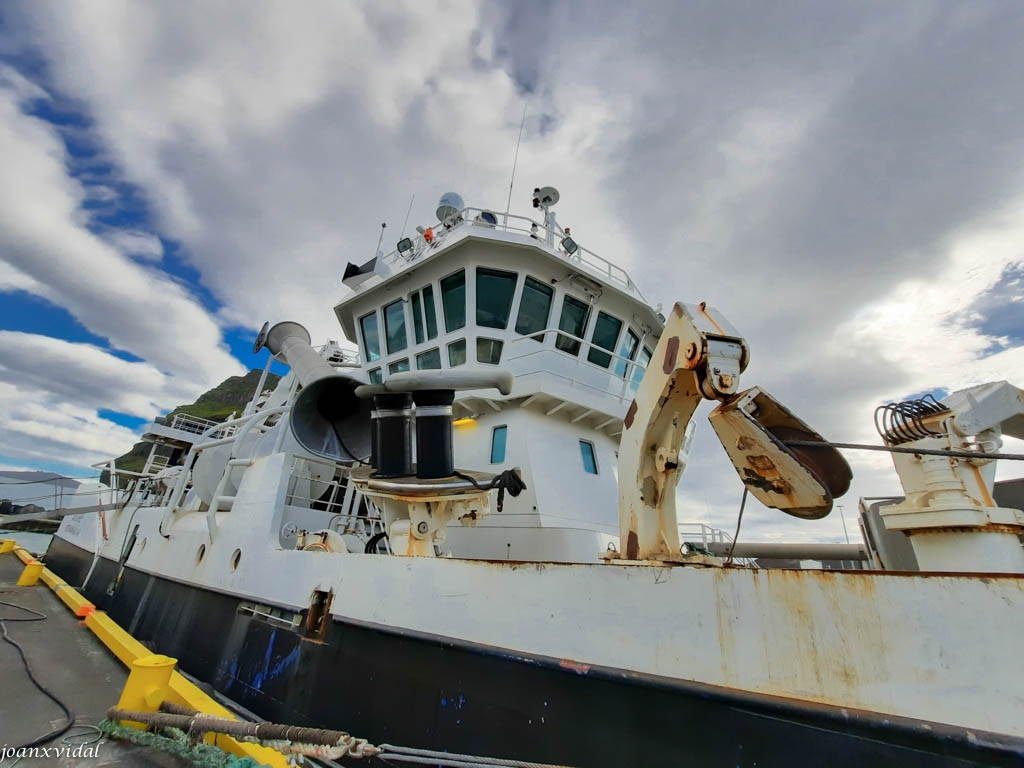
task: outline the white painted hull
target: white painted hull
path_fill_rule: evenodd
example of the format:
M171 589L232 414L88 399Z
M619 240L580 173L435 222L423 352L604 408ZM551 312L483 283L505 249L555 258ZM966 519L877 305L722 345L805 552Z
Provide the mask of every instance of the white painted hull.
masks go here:
M248 472L232 512L218 513L218 534L211 543L203 514L182 515L165 539L159 531L163 508L128 509L107 514L108 540L100 547L103 558L117 560L130 523L140 527L127 566L134 570L244 600L299 611L307 609L314 590L334 593L331 612L335 620L376 625L521 653L663 677L1024 737L1024 664L1015 646L1024 632L1024 577L763 570L604 564L580 565L300 552L282 549L266 532L278 530L282 513L274 488L286 458L281 454L258 460L263 470ZM63 522L59 537L91 552L99 527L93 515Z

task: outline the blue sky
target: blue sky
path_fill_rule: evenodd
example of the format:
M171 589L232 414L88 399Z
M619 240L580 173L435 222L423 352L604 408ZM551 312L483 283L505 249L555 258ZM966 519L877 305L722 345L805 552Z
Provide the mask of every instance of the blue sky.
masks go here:
M253 335L264 320L297 319L319 340L342 338L332 313L345 263L372 257L381 220L398 229L415 192L410 226L431 221L436 196L453 188L471 205L503 206L524 103L528 107L512 208L526 211L531 188L553 183L561 189L560 218L586 246L624 266L654 303L708 300L746 334L754 357L744 383L762 385L835 439L874 441L871 414L877 403L999 379L1024 383L1024 101L1016 74L1024 69L1022 16L1000 3L837 3L824 15L813 1L740 14L726 4L656 3L619 4L456 2L443 14L428 4L255 4L239 9L205 4L58 3L7 2L0 12L0 150L7 166L0 180L0 467L76 471L130 447L141 423L266 360L250 353ZM710 430L701 425L680 500L713 520L735 519L736 483ZM859 492L888 493L899 489L886 456L854 457ZM813 535L837 535L839 523L826 519Z

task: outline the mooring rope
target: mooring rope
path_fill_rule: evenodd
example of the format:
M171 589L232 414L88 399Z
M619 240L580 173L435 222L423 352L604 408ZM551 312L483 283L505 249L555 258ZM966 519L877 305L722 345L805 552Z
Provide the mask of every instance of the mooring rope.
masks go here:
M486 757L384 744L377 746L343 731L266 723L256 723L203 714L172 702L163 702L160 712L141 712L112 708L107 711L108 722L125 720L142 723L151 727L183 732L187 736L196 737L206 733L218 733L231 736L239 740L261 744L281 752L331 760L343 757L356 759L374 757L386 762L432 765L448 768L569 768L564 766L502 758Z

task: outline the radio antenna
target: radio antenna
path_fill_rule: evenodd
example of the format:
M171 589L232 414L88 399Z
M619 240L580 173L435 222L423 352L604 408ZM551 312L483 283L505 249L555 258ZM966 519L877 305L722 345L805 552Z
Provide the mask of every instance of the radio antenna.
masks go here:
M404 233L406 228L413 204L415 197L415 193L413 193L410 202L401 232L399 240L404 239Z
M519 134L517 141L509 190L508 198L504 220L505 229L507 230L508 217L509 215L515 175L519 150L527 111L528 102L524 102L524 107Z

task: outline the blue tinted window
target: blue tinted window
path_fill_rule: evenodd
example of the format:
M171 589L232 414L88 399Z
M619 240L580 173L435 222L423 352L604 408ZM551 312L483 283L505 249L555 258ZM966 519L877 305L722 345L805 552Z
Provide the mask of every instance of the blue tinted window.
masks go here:
M631 386L633 390L637 390L640 383L643 377L645 370L651 359L652 353L649 348L644 347L640 352L637 358L638 365L633 367L633 372L631 378Z
M568 333L575 337L582 337L588 321L590 306L577 299L568 295L564 297L559 323L559 329ZM556 348L573 355L578 355L580 348L580 342L568 336L559 334L556 339Z
M492 364L499 364L503 346L503 342L500 340L484 338L477 338L477 358L478 362Z
M370 383L380 384L383 381L381 369L377 368L369 371L368 376Z
M460 339L448 344L449 363L450 367L456 367L466 363L466 355L467 347L465 339Z
M593 345L588 352L588 361L603 367L608 367L612 357L596 348L601 348L609 351L613 351L622 325L621 321L603 312L599 312L592 337Z
M407 346L406 326L404 305L402 299L387 305L384 309L384 314L387 349L389 354L404 350Z
M366 361L374 361L380 358L380 344L378 330L378 323L376 313L371 313L361 318L360 323L363 339L364 349L366 356Z
M416 367L418 370L433 369L442 369L440 351L437 347L416 355Z
M461 328L465 326L466 305L465 272L461 271L440 281L442 304L446 330L450 332Z
M523 290L515 329L517 333L525 335L545 330L547 326L553 294L553 288L531 277L526 277ZM544 342L543 336L538 335L531 338Z
M492 439L490 461L493 464L505 462L507 438L507 426L503 425L494 428L492 435Z
M410 370L409 361L407 357L389 364L389 373L396 373L405 372Z
M631 330L627 329L627 333L620 345L618 352L620 356L632 360L639 344L639 337ZM625 360L616 360L615 365L615 373L621 377L625 377L628 364Z
M580 440L579 442L584 471L590 474L598 474L598 471L594 446L590 441Z
M427 338L432 339L436 337L438 332L437 327L434 299L433 287L429 285L422 290L424 304Z
M476 292L477 309L476 320L477 324L484 327L503 329L507 326L517 279L517 275L513 273L478 267Z
M413 316L414 336L417 344L424 342L424 333L422 311L422 300L419 292L414 292L411 296L412 312Z

